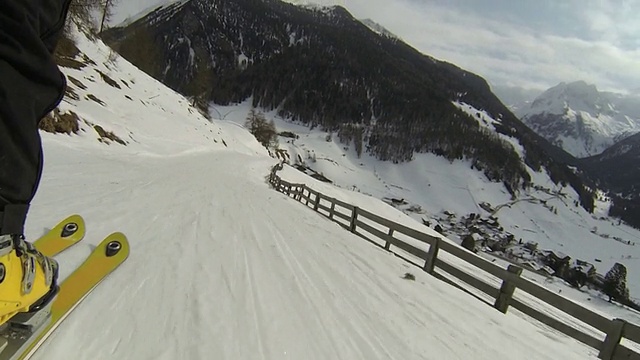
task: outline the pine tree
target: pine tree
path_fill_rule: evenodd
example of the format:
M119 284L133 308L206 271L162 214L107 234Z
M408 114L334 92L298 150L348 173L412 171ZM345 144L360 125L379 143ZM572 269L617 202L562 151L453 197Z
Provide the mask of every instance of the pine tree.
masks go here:
M603 290L604 293L609 296L609 303L612 299L620 301L628 299L629 293L626 284L627 269L623 264L617 263L607 272L605 276Z

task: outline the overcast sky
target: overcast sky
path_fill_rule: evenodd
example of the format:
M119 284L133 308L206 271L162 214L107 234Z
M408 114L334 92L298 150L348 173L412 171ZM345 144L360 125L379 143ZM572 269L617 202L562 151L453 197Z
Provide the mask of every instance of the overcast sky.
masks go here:
M600 90L640 91L640 0L315 0L316 3L344 5L357 19L370 18L397 35L423 53L448 61L482 76L493 85L504 85L543 90L563 81L583 80L595 84ZM118 22L144 9L167 0L124 0L114 22ZM287 0L291 2L310 2L306 0Z
M495 85L510 85L528 88L545 89L562 81L586 80L604 90L628 91L640 88L640 1L607 0L407 0L344 0L345 5L358 18L368 17L381 24L421 51L479 74Z

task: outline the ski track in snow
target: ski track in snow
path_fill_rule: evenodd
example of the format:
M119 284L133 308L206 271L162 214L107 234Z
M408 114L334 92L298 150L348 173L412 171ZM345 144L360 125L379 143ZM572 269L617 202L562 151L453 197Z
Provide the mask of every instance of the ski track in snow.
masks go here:
M569 359L593 358L596 352L563 336L548 343L548 331L512 315L504 316L482 303L437 280L350 233L298 203L268 188L264 180L274 159L217 151L168 157L121 156L97 158L80 151L48 156L42 185L30 216L53 223L59 215L78 211L86 217L89 237L79 246L65 254L61 276L67 276L97 242L111 231L123 231L130 239L132 251L129 260L86 299L33 358L38 359L62 359L71 354L78 359L438 359L556 358L558 353ZM499 339L487 344L485 332L488 326ZM414 283L401 278L407 271L417 275ZM69 176L71 165L84 171ZM521 336L512 331L525 328ZM530 339L537 337L544 347Z

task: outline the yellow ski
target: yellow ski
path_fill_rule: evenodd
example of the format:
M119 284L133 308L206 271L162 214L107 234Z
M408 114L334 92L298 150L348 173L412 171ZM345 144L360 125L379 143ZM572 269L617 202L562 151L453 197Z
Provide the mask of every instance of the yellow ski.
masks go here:
M129 254L129 244L125 235L121 233L113 233L106 238L95 248L82 265L78 268L61 283L59 293L49 305L35 313L19 314L10 320L10 327L2 334L7 341L4 346L0 346L0 360L11 359L29 359L69 314L92 290L114 270L125 261Z
M56 255L82 240L84 238L86 231L85 223L83 219L80 215L71 215L59 223L53 228L33 243L36 248L44 255L48 257L52 257Z

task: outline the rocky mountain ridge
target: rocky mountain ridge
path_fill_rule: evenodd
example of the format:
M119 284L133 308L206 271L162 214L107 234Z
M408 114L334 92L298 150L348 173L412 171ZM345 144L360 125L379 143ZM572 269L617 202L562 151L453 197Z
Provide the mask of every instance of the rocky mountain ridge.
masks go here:
M552 143L579 158L594 156L599 154L609 147L623 139L640 131L640 98L607 92L598 91L595 85L590 85L583 81L568 83L561 83L547 90L540 95L527 107L518 110L518 114L524 123Z

